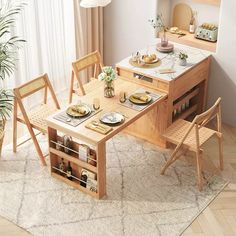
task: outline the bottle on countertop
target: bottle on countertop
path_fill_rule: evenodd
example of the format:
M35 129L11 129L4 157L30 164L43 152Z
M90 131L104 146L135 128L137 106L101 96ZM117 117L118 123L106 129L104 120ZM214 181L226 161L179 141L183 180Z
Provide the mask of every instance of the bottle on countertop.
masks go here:
M189 32L193 34L194 32L195 34L195 18L196 12L193 12L192 15L190 22L189 28Z
M72 168L70 162L68 162L68 165L66 173L68 174L66 174L68 179L70 180L74 179L72 177Z

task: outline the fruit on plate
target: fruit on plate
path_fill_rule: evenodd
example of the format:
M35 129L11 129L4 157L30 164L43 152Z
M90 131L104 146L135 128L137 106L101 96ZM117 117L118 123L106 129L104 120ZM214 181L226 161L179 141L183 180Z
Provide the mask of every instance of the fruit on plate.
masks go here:
M146 55L148 54L144 55L143 54L142 58L145 63L151 63L157 59L157 58L156 54Z
M132 97L139 100L144 102L148 102L149 98L148 96L141 94L133 94Z
M75 112L79 113L83 115L86 113L86 109L83 107L76 105L75 105L71 107L72 111Z

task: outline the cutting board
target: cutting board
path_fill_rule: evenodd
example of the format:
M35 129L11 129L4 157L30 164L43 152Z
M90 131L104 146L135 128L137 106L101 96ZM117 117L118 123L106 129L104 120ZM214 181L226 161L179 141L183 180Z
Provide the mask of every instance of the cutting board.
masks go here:
M191 21L192 15L192 10L190 6L188 4L180 3L175 6L173 12L173 20L172 25L173 27L177 27L181 30L185 30L188 31L189 29L190 19Z

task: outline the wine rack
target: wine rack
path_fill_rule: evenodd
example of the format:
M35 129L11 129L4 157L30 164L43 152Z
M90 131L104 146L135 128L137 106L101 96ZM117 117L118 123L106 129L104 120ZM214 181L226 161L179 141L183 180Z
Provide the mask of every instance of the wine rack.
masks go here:
M198 109L198 105L196 101L196 99L199 95L199 89L197 86L192 89L173 102L172 119L174 121L178 119L186 119L191 116L192 116L196 113Z
M69 146L65 146L62 142L63 138L62 136L57 135L57 130L49 128L50 132L49 133L49 147L51 171L51 175L55 178L79 190L96 198L99 198L99 189L98 184L94 184L94 182L97 183L98 172L97 163L97 158L96 151L89 146L89 154L86 161L79 159L80 155L79 151L80 147L85 145L77 142L72 138ZM60 169L60 164L62 160L66 167L70 164L72 171L71 176L70 174L71 179L68 179L66 170ZM94 177L92 185L90 178L88 181L84 181L81 177L83 171L91 173Z

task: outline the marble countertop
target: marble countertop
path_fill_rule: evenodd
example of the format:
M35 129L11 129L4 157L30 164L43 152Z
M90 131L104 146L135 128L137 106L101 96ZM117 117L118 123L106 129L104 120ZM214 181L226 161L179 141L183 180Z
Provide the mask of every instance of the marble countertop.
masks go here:
M141 73L147 75L145 76L150 76L155 77L162 80L169 81L173 80L192 68L195 65L199 63L208 57L212 55L212 52L207 51L192 47L171 42L174 46L174 53L162 53L156 50L156 43L152 44L153 45L148 46L148 48L140 50L139 51L142 55L145 54L149 53L150 54L155 53L161 61L161 65L157 67L153 68L141 68L133 66L129 63L131 56L127 57L115 65L118 67L120 67L134 71L137 73ZM179 52L184 52L188 54L187 65L185 66L180 66L178 56ZM169 68L174 68L175 73L167 74L161 74L159 73L159 69L171 69Z

